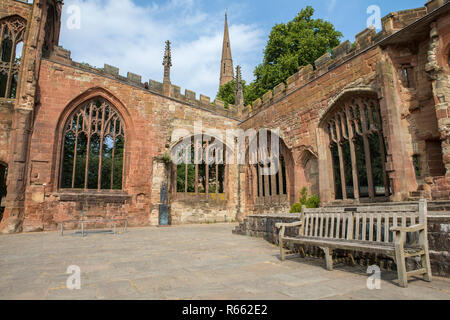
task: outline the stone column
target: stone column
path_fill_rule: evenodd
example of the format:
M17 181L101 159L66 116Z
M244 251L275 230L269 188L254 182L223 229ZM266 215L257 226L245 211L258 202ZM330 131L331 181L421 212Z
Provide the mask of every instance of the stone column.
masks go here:
M0 229L2 233L22 232L22 224L24 219L25 195L27 171L27 163L31 121L32 111L24 109L15 109L14 116L13 127L11 132L10 159L8 173L8 191L6 199L6 204L4 216L0 225Z
M439 63L440 60L446 62L445 59L439 59L439 55L444 56L446 53L442 47L442 44L445 43L439 34L437 26L435 22L431 23L430 40L430 47L428 53L428 62L425 68L431 80L438 124L438 128L441 135L443 160L446 171L445 181L438 181L438 188L440 183L448 186L450 183L450 116L448 111L450 98L450 76L443 66Z
M411 138L404 126L401 112L402 102L397 84L398 80L396 77L394 68L387 52L385 52L377 66L378 82L380 86L379 98L380 108L383 124L383 128L387 150L386 170L389 176L391 182L392 192L391 201L404 201L408 199L411 192L417 190L418 186L415 175L412 158L413 151Z
M21 232L24 218L25 220L25 193L27 184L29 160L29 149L30 137L32 129L33 114L36 102L36 94L37 82L39 77L40 59L45 36L45 31L46 15L48 6L48 2L35 1L32 8L32 13L29 17L20 68L19 75L19 81L17 85L17 93L14 108L14 116L9 149L8 186L8 191L4 216L0 225L0 232L5 233Z

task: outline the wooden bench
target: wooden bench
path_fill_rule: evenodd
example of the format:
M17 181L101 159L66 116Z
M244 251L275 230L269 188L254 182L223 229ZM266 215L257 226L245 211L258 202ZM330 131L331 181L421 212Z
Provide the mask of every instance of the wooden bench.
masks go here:
M332 253L336 249L383 254L391 257L396 261L399 283L401 287L408 287L408 277L422 275L427 282L432 280L428 246L427 229L427 200L420 200L419 204L395 206L361 206L353 208L330 208L310 209L302 208L301 221L290 223L277 223L276 227L280 230L279 235L280 257L283 262L286 256L286 250L284 246L286 243L315 246L321 248L325 254L326 266L329 271L333 270ZM406 259L410 257L420 257L421 263L421 268L417 270L406 272ZM285 236L285 230L290 227L299 227L299 232L297 236ZM407 240L407 237L413 239L412 235L418 235L418 240L413 243Z

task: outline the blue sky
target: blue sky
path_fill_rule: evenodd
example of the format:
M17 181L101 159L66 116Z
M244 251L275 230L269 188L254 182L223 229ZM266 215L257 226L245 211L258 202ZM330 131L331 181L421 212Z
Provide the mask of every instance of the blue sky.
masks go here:
M262 61L262 52L273 24L291 21L304 6L311 5L316 10L315 17L330 21L344 34L343 40L354 41L354 35L366 28L368 16L367 8L372 5L376 5L381 9L381 18L390 12L424 6L425 0L318 0L314 1L294 0L235 0L231 1L219 0L88 0L65 0L60 44L71 51L74 60L101 67L106 63L119 67L123 76L129 71L142 75L144 83L150 79L162 81L163 75L162 61L164 49L164 41L170 39L173 44L173 56L172 83L180 86L183 92L186 88L209 96L213 99L217 93L223 32L224 12L228 9L232 53L234 63L242 66L244 79L248 82L252 80L254 67ZM68 9L75 4L80 10L81 29L69 29L66 24L69 17Z

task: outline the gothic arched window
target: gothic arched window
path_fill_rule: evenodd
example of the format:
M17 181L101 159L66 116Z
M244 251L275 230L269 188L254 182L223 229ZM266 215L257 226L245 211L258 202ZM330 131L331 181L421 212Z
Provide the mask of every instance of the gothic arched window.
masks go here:
M0 42L1 46L0 55L0 98L15 98L17 86L22 47L19 44L23 42L24 35L26 27L26 21L22 18L17 16L13 16L0 20Z
M178 194L188 194L190 193L212 195L226 194L227 167L225 163L226 153L224 145L213 137L204 136L191 137L188 145L183 141L173 148L174 155L178 153L183 162L177 165L177 180L176 182Z
M288 173L288 163L289 151L282 140L276 135L269 131L266 136L262 135L258 133L255 138L257 142L254 148L250 148L247 152L247 188L248 200L255 205L274 206L285 205L289 205L289 197L291 188ZM273 142L278 140L278 150L271 150ZM267 139L266 144L262 139ZM274 168L270 167L274 164Z
M118 112L109 102L102 98L95 98L85 103L74 111L65 125L64 133L61 188L109 190L122 190L125 138L124 123Z
M329 139L330 156L333 169L335 198L344 200L349 199L369 198L373 199L378 196L390 196L389 182L385 167L386 157L385 145L382 128L380 108L377 98L363 96L355 98L341 100L327 117L326 129Z

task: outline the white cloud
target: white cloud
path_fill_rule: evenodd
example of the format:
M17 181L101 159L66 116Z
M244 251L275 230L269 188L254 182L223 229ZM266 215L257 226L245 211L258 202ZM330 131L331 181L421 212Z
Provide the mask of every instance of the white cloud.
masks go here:
M210 13L197 9L196 0L171 0L159 5L152 2L144 6L137 5L131 0L66 0L62 26L61 45L72 51L72 59L102 68L104 62L119 67L124 76L128 71L143 75L143 81L150 79L162 81L163 75L162 60L165 40L171 39L173 56L172 83L214 98L218 88L223 32L223 12ZM249 82L252 78L252 72L264 44L264 34L258 26L246 24L234 24L229 20L232 52L235 64L242 64L244 77ZM65 26L68 16L66 10L71 5L78 5L81 10L81 30L70 30Z

